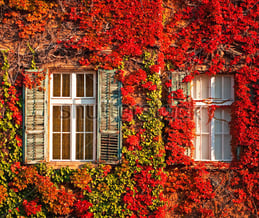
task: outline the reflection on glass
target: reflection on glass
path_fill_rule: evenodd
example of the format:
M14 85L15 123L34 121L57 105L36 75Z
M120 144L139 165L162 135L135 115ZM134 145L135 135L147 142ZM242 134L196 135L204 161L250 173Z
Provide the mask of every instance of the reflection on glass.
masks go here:
M222 158L222 135L215 135L215 159L217 160L221 160Z
M200 99L201 98L200 91L200 82L199 77L195 77L194 80L194 88L193 86L194 94L194 99Z
M224 89L224 94L223 98L226 99L230 99L231 97L231 87L232 89L231 84L231 77L224 77L224 84L223 91Z
M231 136L229 135L224 135L224 159L226 159L230 160L231 158L231 144L230 146L231 142Z
M76 95L78 97L84 97L84 74L77 74L76 77L76 90L77 88Z
M200 118L201 120L200 113L200 108L196 108L195 111L195 124L196 132L200 132L201 131L200 122L201 124Z
M215 95L216 99L222 99L222 77L217 76L216 78L215 76Z
M200 152L200 142L201 144L200 137L201 139L200 135L197 135L195 139L195 153L194 151L195 155L194 158L197 159L201 159Z
M56 97L60 97L60 91L61 75L59 74L53 74L53 96Z
M62 106L62 132L70 132L70 106Z
M207 108L203 108L201 109L201 113L202 123L201 121L202 131L204 133L208 133L209 131L209 126L210 122L209 124L208 110Z
M70 95L70 75L68 74L62 74L62 96L65 97L69 97Z
M93 97L93 74L85 74L86 78L86 86L85 84L86 92L86 97Z
M230 109L225 109L224 112L224 122L225 120L224 125L224 132L229 134L230 133L229 128L229 123L231 119L231 116Z
M202 155L201 153L202 157L200 158L204 159L208 159L206 160L210 159L209 144L209 135L202 135L202 152L201 150Z
M222 131L222 111L220 109L216 109L214 113L215 131L217 133L221 133Z
M209 84L210 78L209 80L208 76L202 76L201 79L202 86L201 91L201 99L204 99L209 98Z
M70 159L70 134L62 134L62 159Z
M51 158L56 159L60 159L60 148L61 140L60 142L61 138L60 136L61 134L59 133L54 133L53 136L53 157Z
M83 160L84 158L84 134L82 133L77 133L76 136L76 159L79 160Z
M84 106L77 106L76 109L76 131L79 132L83 132L84 130Z
M61 112L60 114L61 107L59 106L53 106L53 132L60 132L61 130Z
M93 159L93 134L91 133L86 133L85 136L85 159L89 160Z
M85 125L85 131L88 132L92 132L93 130L93 106L86 106L86 111L85 118L86 116L85 122L86 120Z

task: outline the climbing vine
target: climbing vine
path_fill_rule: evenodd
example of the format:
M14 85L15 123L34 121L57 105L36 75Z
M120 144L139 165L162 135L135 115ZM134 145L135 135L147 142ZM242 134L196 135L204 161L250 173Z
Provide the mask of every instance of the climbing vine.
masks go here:
M258 56L257 52L258 44L258 3L254 0L235 1L229 0L218 0L210 2L206 0L189 1L185 0L172 1L168 0L123 0L115 1L111 0L57 1L36 0L0 1L1 16L0 21L4 29L0 34L4 43L0 42L0 50L7 50L1 54L0 123L0 216L12 217L17 216L37 217L70 215L80 217L162 217L166 211L173 216L181 215L206 216L230 216L236 213L251 216L258 215L258 174L259 114ZM22 116L21 91L23 85L29 88L39 86L45 75L40 72L36 73L34 82L24 74L24 69L47 67L58 62L91 68L117 69L116 77L122 84L123 155L121 163L117 166L103 165L93 166L89 164L80 169L74 170L67 168L55 170L43 164L35 166L22 165L22 136L21 132ZM180 82L190 84L195 75L202 74L212 75L227 74L233 75L235 82L235 101L231 107L232 163L199 163L194 161L192 156L194 149L193 143L195 128L193 118L194 100L181 89L175 89L167 75L168 71L184 72L188 75ZM208 112L211 120L217 106L211 105Z

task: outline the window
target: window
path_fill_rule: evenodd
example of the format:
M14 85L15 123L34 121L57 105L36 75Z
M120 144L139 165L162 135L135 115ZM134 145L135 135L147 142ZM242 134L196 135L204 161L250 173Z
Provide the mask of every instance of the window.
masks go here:
M72 72L64 71L56 72L46 76L41 88L37 87L32 89L24 88L23 93L24 106L23 117L23 146L24 162L29 163L35 163L43 161L96 161L117 162L121 156L121 107L120 84L115 78L115 71L100 70L97 72L93 71L85 72ZM35 76L35 72L31 71L27 71L27 75L33 80Z
M89 161L95 160L96 150L96 118L96 76L94 72L88 72L86 73L56 73L51 75L51 93L50 106L51 104L50 113L51 117L50 136L50 160L91 160Z
M194 78L192 85L192 96L195 102L196 102L195 111L196 137L194 142L195 146L195 150L194 157L196 160L227 161L231 161L231 148L230 144L231 138L229 128L229 123L231 118L229 106L233 103L234 99L233 82L234 84L233 77L229 75L222 75L218 76L210 77L206 75L199 75ZM214 116L210 121L208 111L210 105L217 105L216 109L214 113Z

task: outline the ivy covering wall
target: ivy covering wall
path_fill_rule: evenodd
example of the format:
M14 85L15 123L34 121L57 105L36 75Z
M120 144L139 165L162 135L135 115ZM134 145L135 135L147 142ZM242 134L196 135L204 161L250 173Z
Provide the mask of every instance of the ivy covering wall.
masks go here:
M39 0L0 0L1 13L0 18L2 29L0 36L1 61L0 118L0 216L11 217L17 216L38 217L47 217L72 215L78 217L157 217L190 215L203 217L242 216L258 216L258 184L259 98L258 52L258 43L258 4L255 0L234 1L218 0L211 2L204 0L189 1L185 0L171 1L153 0L116 0L53 1ZM62 168L57 170L48 167L45 163L37 165L23 165L22 160L22 108L21 89L23 85L30 87L39 86L43 76L39 73L36 81L31 81L23 75L24 69L35 69L58 63L66 63L98 69L117 69L117 79L122 82L123 124L123 146L121 163L115 166L100 164L95 165L87 164L81 169ZM235 101L231 107L232 163L198 163L185 153L186 147L193 151L194 128L193 113L194 103L190 96L186 96L181 89L170 92L171 82L167 76L169 71L187 72L182 82L187 84L191 82L195 75L203 73L210 75L225 74L233 74L235 82ZM212 117L216 105L211 105L209 112Z

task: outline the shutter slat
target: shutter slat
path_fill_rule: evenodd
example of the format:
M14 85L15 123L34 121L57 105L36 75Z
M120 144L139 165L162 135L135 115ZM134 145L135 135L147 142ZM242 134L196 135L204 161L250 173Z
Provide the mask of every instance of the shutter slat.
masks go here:
M120 84L115 78L115 71L98 70L98 82L99 80L98 87L98 141L97 154L99 159L109 162L114 162L119 160L121 156L121 105L120 88Z
M47 118L47 102L48 96L47 91L40 91L38 87L30 89L24 87L23 92L24 107L23 112L23 156L24 162L29 164L33 163L37 163L46 160L47 136L48 129ZM47 90L48 82L48 74L46 77L41 83L42 90ZM27 71L26 73L30 78L32 80L36 79L34 73L39 71Z

